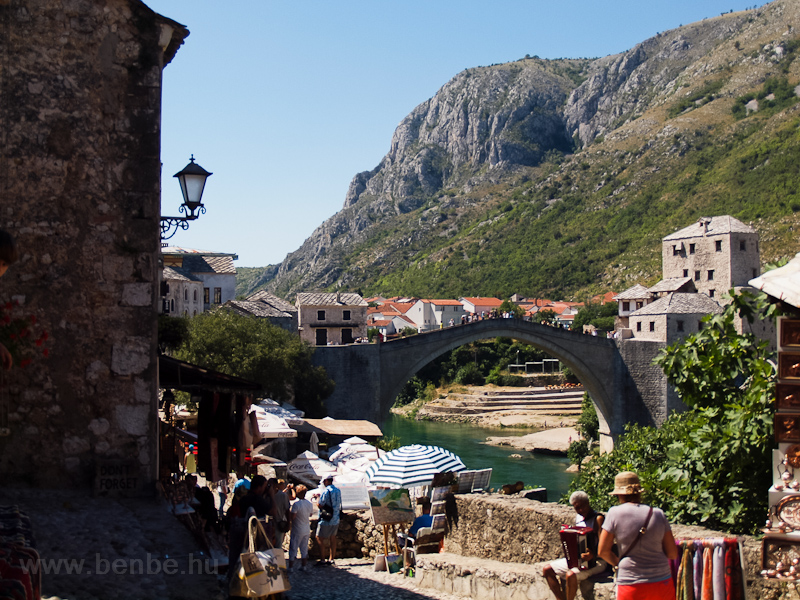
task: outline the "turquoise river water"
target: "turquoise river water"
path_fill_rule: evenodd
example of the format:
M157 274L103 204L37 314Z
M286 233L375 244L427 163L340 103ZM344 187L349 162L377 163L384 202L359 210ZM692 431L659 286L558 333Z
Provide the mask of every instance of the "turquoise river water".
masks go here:
M564 472L570 463L567 458L544 455L536 455L507 446L494 446L483 443L487 437L525 435L533 430L510 428L503 429L474 427L466 424L431 421L417 421L392 415L381 427L385 437L398 436L402 445L415 444L434 445L446 448L460 457L468 469L492 468L491 487L498 488L504 484L521 481L530 486L548 488L548 501L558 501L567 490L574 475ZM513 454L520 454L524 458L518 459L508 458Z

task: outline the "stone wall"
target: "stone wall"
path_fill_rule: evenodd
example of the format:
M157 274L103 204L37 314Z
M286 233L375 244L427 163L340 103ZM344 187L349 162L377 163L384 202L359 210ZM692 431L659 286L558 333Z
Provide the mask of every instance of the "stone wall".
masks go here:
M14 368L0 394L0 419L7 409L10 435L0 438L0 474L4 483L57 487L89 487L101 462L121 460L136 483L129 489L144 492L156 474L157 432L156 394L157 388L156 324L159 249L161 74L188 32L182 26L157 15L138 0L6 0L1 3L0 131L4 132L0 158L0 226L16 236L21 258L0 281L0 300L17 299L49 332L50 358L37 360L27 369Z

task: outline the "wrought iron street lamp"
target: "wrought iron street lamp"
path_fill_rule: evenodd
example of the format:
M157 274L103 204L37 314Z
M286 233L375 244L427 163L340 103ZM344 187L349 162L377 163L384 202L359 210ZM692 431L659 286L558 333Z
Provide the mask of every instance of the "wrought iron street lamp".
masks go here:
M206 180L212 173L208 172L195 162L192 154L189 164L182 170L174 175L179 180L184 201L178 210L186 216L178 217L161 217L161 240L170 239L179 229L188 230L189 222L198 218L199 214L203 214L207 211L201 201Z

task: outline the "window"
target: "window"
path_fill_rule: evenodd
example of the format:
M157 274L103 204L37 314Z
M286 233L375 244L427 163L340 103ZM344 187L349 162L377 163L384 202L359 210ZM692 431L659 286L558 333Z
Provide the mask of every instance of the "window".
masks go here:
M715 296L715 290L711 289L710 289L708 294L710 298L714 298Z
M746 251L746 241L740 239L739 246L740 251Z
M637 300L636 305L637 310L643 308L644 304L643 301L638 301Z
M327 329L316 329L316 345L321 346L327 345Z
M210 302L210 289L208 288L204 288L204 304L209 304Z
M172 299L170 301L170 312L174 312L175 310L175 301L176 300Z
M351 311L347 310L343 310L343 320L347 321L351 320Z
M708 274L707 280L710 281L714 280L714 270L708 270Z
M681 254L679 247L680 246L674 245L673 246L673 256L677 256Z
M715 249L717 252L721 252L722 250L722 241L720 240L716 240L715 243Z
M221 288L217 287L215 288L214 289L214 303L217 304L221 304L222 302L222 292Z
M317 320L319 321L323 321L326 319L326 315L325 310L318 310L317 313Z
M198 298L198 296L197 289L194 289L193 292L193 298L194 302L197 302Z
M696 281L700 281L701 277L701 273L698 269L696 272L695 270L694 279Z
M650 332L655 332L655 322L651 321L649 324L649 328Z
M354 343L354 339L352 333L352 328L342 328L342 344L350 344Z
M683 277L689 277L689 271L688 269L684 269L683 272Z
M630 303L628 302L622 302L622 311L624 312L628 312L630 309Z
M689 253L691 254L695 254L695 251L696 245L693 243L689 245Z
M677 320L676 324L678 333L679 332L683 332L684 330L684 321L682 320Z
M642 324L641 322L637 322L636 324L636 328L637 332L641 332L642 330Z

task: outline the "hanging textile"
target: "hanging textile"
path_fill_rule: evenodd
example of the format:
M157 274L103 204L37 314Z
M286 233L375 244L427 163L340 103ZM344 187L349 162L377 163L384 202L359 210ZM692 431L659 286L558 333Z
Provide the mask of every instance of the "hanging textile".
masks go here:
M682 539L676 540L679 550L679 561L673 561L673 570L676 586L676 600L746 600L746 589L744 579L744 567L739 540L735 538L703 538L701 539Z

